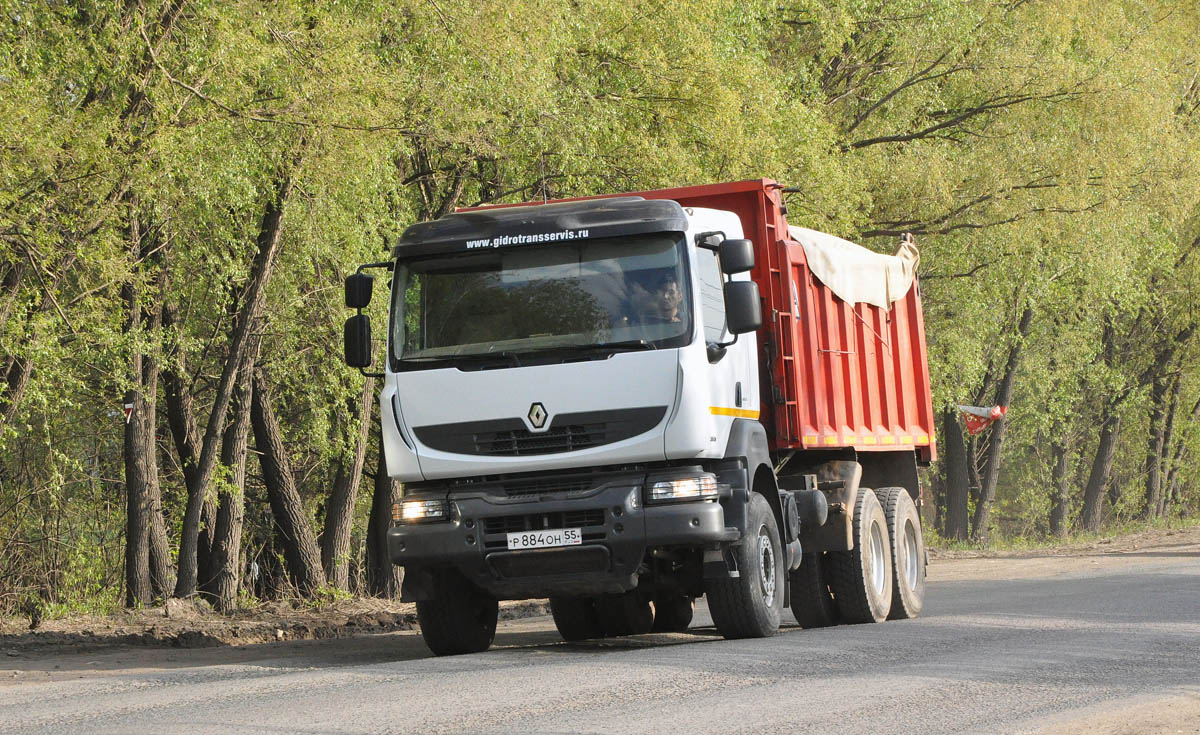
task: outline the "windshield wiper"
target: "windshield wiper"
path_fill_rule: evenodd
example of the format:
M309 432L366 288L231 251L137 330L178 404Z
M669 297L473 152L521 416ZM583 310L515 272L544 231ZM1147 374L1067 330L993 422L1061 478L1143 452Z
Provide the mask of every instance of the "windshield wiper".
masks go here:
M520 362L518 353L506 350L499 350L497 351L475 353L468 353L449 356L445 358L452 361L462 359L483 360L494 359L501 359L510 362L515 366L520 366Z
M657 348L653 343L641 338L628 340L587 344L577 346L581 349L595 349L614 348L618 350L636 349L647 350L656 350Z
M642 338L629 340L580 344L568 344L536 349L525 353L568 352L600 350L625 351L630 350L657 350L657 346Z
M485 361L490 359L503 360L516 367L521 367L521 356L527 356L566 352L570 353L603 350L613 351L656 350L656 345L641 338L622 341L559 345L519 351L503 350L484 352L447 355L425 355L399 358L399 362L446 362L452 364L460 360Z
M510 351L492 351L494 352L436 355L421 355L397 358L399 362L442 362L453 363L460 360L487 360L493 358L511 363L516 366L520 366L518 354Z

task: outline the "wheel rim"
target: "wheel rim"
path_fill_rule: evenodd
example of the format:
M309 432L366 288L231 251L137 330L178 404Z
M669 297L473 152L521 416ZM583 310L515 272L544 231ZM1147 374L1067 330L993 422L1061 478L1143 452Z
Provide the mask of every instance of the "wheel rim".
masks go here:
M886 582L884 553L887 553L884 547L882 534L879 524L872 524L871 531L871 547L870 551L871 559L871 583L874 590L879 596L883 594Z
M776 588L776 571L774 545L765 527L760 529L758 540L758 549L760 560L760 588L765 599L773 602Z
M911 522L906 522L905 527L903 544L906 564L905 569L905 581L909 589L915 589L919 581L919 566L918 545L916 535L916 530Z

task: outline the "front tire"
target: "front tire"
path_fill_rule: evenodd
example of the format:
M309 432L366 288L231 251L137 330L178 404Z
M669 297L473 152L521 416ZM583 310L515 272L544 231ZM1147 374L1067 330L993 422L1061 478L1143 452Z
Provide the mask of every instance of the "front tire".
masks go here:
M652 632L685 632L689 627L694 615L694 601L689 595L675 595L673 596L656 598L654 606L654 620Z
M604 631L597 612L595 598L587 597L551 597L549 601L554 622L561 636L567 641L577 641L604 637Z
M874 492L866 488L860 488L854 510L853 523L854 549L847 551L829 551L830 586L842 617L846 622L855 623L881 622L887 618L891 606L893 585L889 536L885 514Z
M778 631L783 606L784 586L787 582L779 532L773 513L765 498L752 492L747 512L747 535L732 550L740 577L708 580L706 586L710 612L718 631L727 639L769 637Z
M826 552L804 552L800 566L789 574L791 609L801 627L807 629L833 626L839 621L840 613L829 589L825 570Z
M888 487L875 490L884 511L891 541L890 546L893 574L893 592L889 619L907 619L916 617L922 611L925 588L925 551L919 513L908 491L901 487Z
M606 636L614 637L643 634L651 632L654 620L654 613L648 597L636 590L627 593L604 595L596 598L595 606L601 628Z
M433 573L433 599L417 602L417 614L422 636L433 654L440 656L483 652L488 649L494 640L498 617L498 601L469 582L456 571L449 570Z

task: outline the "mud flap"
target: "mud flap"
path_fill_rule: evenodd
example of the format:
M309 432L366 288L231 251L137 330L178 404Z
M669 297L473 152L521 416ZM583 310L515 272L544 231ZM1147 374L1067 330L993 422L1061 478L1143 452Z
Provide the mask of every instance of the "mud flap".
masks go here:
M406 567L402 583L401 594L401 602L409 602L428 601L433 599L433 578L431 573L425 569L414 567Z
M817 527L804 527L801 538L804 548L810 552L823 551L845 551L853 549L853 509L858 496L860 482L862 478L862 467L857 461L835 460L823 464L815 468L819 489L825 494L828 505L828 517L824 525Z

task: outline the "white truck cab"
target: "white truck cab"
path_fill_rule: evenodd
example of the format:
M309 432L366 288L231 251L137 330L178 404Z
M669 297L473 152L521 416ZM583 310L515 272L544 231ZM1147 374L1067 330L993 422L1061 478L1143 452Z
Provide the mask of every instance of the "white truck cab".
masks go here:
M759 417L759 394L755 335L747 334L725 349L721 359L709 361L708 345L734 340L726 326L722 276L715 251L698 245L696 235L714 232L741 239L741 222L729 212L675 207L671 223L682 231L498 245L405 258L405 244L398 246L388 364L381 399L388 474L404 483L659 461L723 458L734 419ZM664 314L656 298L670 300L674 291L673 314ZM668 209L665 202L638 202L637 209ZM535 209L580 209L568 204ZM749 281L743 272L732 279Z

